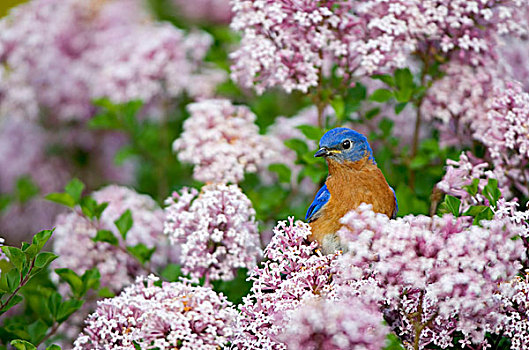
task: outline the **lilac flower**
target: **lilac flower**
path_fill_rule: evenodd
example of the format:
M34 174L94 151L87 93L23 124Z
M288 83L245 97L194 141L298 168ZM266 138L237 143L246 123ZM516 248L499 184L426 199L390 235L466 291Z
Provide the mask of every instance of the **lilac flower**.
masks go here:
M504 84L498 77L498 73L490 68L494 66L494 62L489 62L482 66L473 67L458 60L453 60L444 67L445 76L433 83L426 96L421 106L421 112L425 119L434 123L440 131L441 144L446 145L471 145L476 126L486 120L486 101L494 94L494 88Z
M375 304L370 304L360 298L354 298L341 301L321 300L309 302L292 312L289 324L279 338L284 342L289 349L367 349L378 350L384 347L388 330L387 326L383 325L382 315Z
M529 275L526 271L523 277L517 276L511 281L500 284L501 298L504 317L496 333L501 333L511 338L511 349L525 349L529 347Z
M230 280L235 278L237 268L251 268L255 266L258 258L262 255L259 245L259 236L254 210L250 201L236 185L226 185L220 184L203 186L200 193L194 189L183 188L181 194L175 193L166 200L166 219L164 225L164 233L168 235L172 244L180 247L182 271L194 278L206 277L206 281L215 280Z
M527 167L529 163L529 139L527 136L529 133L529 93L524 92L521 86L517 83L508 83L505 90L495 90L495 96L489 102L486 122L477 124L475 138L483 143L487 148L493 163L496 167L501 167L517 188L526 195L529 193L527 188L529 184L529 171Z
M310 225L299 221L295 223L291 217L288 222L279 222L274 231L274 236L264 252L267 259L260 267L253 270L250 279L254 282L249 295L243 298L243 303L240 307L241 314L237 321L236 331L232 344L239 349L286 349L286 345L278 338L284 328L291 326L290 317L290 312L306 302L319 299L332 290L332 263L338 255L330 255L324 256L318 251L316 241L306 245L306 240L310 233Z
M349 254L343 256L338 262L343 280L363 278L356 268L363 269L363 273L374 277L383 289L384 297L381 302L402 315L395 320L404 336L413 337L417 324L424 325L424 329L420 334L421 348L431 343L440 346L451 342L451 333L456 329L462 332L468 340L480 343L483 339L485 331L494 329L501 317L498 303L495 297L498 283L510 280L516 275L525 257L525 250L520 240L510 240L519 233L519 228L507 220L482 221L480 226L472 226L468 218L455 219L450 215L439 217L408 216L402 219L393 220L372 211L369 205L363 205L356 211L349 212L342 220L344 226L339 232L341 239L348 243Z
M225 80L226 75L222 70L208 69L201 70L202 63L213 39L204 33L193 33L189 36L169 23L138 26L133 28L134 32L121 39L117 53L115 47L102 47L99 51L100 59L104 64L100 74L96 76L93 87L94 96L105 96L116 102L125 102L139 98L149 104L157 102L161 99L179 96L185 91L193 97L206 97L214 94L216 85Z
M86 319L86 327L76 340L74 349L110 349L124 350L135 349L135 343L142 348L157 348L161 349L174 348L191 350L199 348L215 350L226 346L232 333L232 325L237 313L223 294L218 294L208 287L194 286L187 282L167 283L156 284L157 278L152 276L145 279L139 277L134 284L128 287L117 297L99 301L97 310Z
M232 68L232 78L245 87L255 87L258 93L275 86L280 86L288 92L298 90L305 93L319 84L325 60L339 67L345 81L350 81L353 76L382 72L396 67L403 66L412 54L422 54L449 57L453 56L476 65L480 63L480 57L491 57L499 35L513 34L520 35L527 32L526 23L519 16L528 5L520 0L507 2L487 1L469 3L465 0L398 0L328 1L322 4L304 1L232 0L234 15L231 26L242 33L241 47L231 55L235 62Z
M99 203L108 202L108 206L103 213L99 221L91 221L77 212L62 214L57 218L53 250L60 258L54 262L55 267L67 267L80 274L91 268L97 267L101 275L101 286L107 287L114 292L119 292L123 286L131 283L136 275L142 271L142 267L138 261L126 252L125 245L132 246L142 243L148 248L158 248L151 260L154 267L166 264L168 260L168 254L164 237L162 233L163 212L150 197L138 194L129 188L112 185L96 192L92 195ZM133 224L124 242L114 223L127 209L131 211ZM103 242L93 242L92 240L100 229L111 230L120 241L117 247Z
M323 3L315 3L303 1L266 1L232 0L234 15L231 26L234 30L241 31L243 36L240 48L230 56L235 62L232 68L232 78L245 87L255 87L259 93L274 86L280 86L288 92L298 90L306 93L310 88L318 85L320 71L324 63L324 57L339 58L347 55L349 30L354 26L353 17L349 12L351 5L343 1L330 1Z
M218 71L201 71L204 66L201 62L212 40L207 34L186 35L180 30L168 24L157 24L151 20L139 1L133 0L115 0L106 2L73 0L35 0L18 7L8 16L0 21L0 61L3 66L0 71L0 111L23 112L29 118L35 119L42 110L51 121L85 120L93 115L94 108L91 102L94 98L108 97L117 102L140 98L150 107L161 100L176 97L185 90L191 80L200 80L200 86L214 85L223 79Z
M194 165L194 178L199 181L206 182L237 183L243 179L245 172L256 172L261 163L271 154L266 137L259 135L258 127L254 124L256 117L247 107L232 105L228 100L204 100L200 102L188 105L188 110L191 115L184 123L184 131L179 139L174 141L173 148L182 162L188 162Z
M469 152L462 152L458 161L447 159L447 165L446 172L441 181L435 186L444 193L458 198L462 200L462 210L465 211L471 205L479 205L484 204L488 205L488 201L481 193L487 184L489 179L494 179L498 180L500 190L505 198L511 198L511 193L509 189L510 182L501 168L490 169L490 163L476 157ZM479 179L478 188L478 192L475 196L471 196L465 187L470 185L474 179Z

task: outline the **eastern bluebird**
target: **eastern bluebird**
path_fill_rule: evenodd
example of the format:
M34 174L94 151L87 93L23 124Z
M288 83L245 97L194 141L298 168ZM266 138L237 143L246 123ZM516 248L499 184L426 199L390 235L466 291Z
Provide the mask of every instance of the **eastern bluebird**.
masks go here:
M356 208L362 203L372 204L374 212L386 214L389 218L394 218L398 210L398 206L395 191L390 187L381 171L377 166L368 142L365 136L351 129L345 128L334 128L323 135L320 141L319 150L315 153L315 157L325 157L328 164L329 174L324 185L318 192L308 210L305 218L309 223L312 229L312 233L308 240L318 240L324 253L331 253L338 249L341 249L339 240L336 233L341 226L340 219L348 212Z

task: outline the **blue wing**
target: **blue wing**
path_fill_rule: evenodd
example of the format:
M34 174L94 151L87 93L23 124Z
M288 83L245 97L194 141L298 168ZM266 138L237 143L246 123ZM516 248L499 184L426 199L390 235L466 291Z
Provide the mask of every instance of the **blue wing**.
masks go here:
M390 189L393 191L394 195L395 203L395 208L393 214L392 212L392 216L391 219L395 219L398 212L398 203L395 191L390 185Z
M306 215L305 220L309 222L316 220L321 214L320 211L329 200L331 195L325 184L317 193L313 201L307 211Z

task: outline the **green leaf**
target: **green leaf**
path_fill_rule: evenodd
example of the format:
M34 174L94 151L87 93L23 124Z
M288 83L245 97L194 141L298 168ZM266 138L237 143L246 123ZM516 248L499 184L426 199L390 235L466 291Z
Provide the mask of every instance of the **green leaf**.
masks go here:
M47 195L46 194L45 199L71 208L75 206L76 202L74 198L70 195L66 193L51 193Z
M367 91L366 87L362 84L357 82L354 87L347 90L345 97L345 108L344 117L348 117L352 113L358 110L360 106L362 101L366 99Z
M0 214L5 210L8 208L12 201L12 199L10 195L4 194L0 194Z
M115 114L109 113L102 113L98 114L91 118L88 124L89 127L94 129L113 130L120 129L122 128L121 123Z
M389 333L386 338L386 346L382 349L385 350L403 350L404 348L398 336L393 333Z
M4 246L0 248L8 258L13 265L14 266L20 271L22 270L23 266L26 261L26 256L21 249L14 247L8 246Z
M71 196L74 200L77 205L80 202L83 190L84 190L85 186L79 179L75 178L74 177L65 187L65 192Z
M128 232L131 228L133 224L133 220L131 211L128 209L115 221L114 222L120 233L124 241L126 238L126 236Z
M144 264L149 261L152 255L155 251L157 247L149 248L145 245L146 244L140 243L134 246L128 246L127 249L130 253L134 256L143 264Z
M305 141L298 139L293 138L288 140L284 141L285 146L295 151L300 156L309 151L309 149Z
M498 183L497 179L490 178L488 181L487 185L484 187L483 194L489 201L490 204L495 207L497 203L501 196L501 192L498 188Z
M30 339L32 343L39 343L44 336L45 336L48 329L48 326L41 320L37 320L28 326L28 332L30 336Z
M61 347L55 344L53 344L49 346L45 349L48 350L61 350Z
M457 198L450 195L446 195L444 202L441 204L441 208L452 214L456 217L460 216L459 215L460 210L461 200Z
M175 264L168 264L161 273L161 276L165 279L170 282L174 282L178 281L179 277L183 275L181 271L181 269L179 265Z
M477 206L472 206L463 213L464 216L472 216L474 217L478 215L487 208L489 208L486 206L481 205Z
M37 248L37 252L41 252L40 251L44 246L50 238L53 232L53 230L43 230L38 233L33 237L32 244L33 245ZM28 249L32 247L30 245L30 247Z
M486 208L477 215L476 215L474 219L473 224L477 225L478 224L483 220L485 220L489 221L493 219L494 215L494 213L490 207L486 207Z
M15 349L20 350L36 350L37 348L32 344L31 343L21 339L16 339L18 340L14 340L10 343Z
M5 282L6 290L9 292L14 292L15 290L19 285L21 281L20 276L20 272L18 269L14 268L8 272L4 274L2 274L3 286Z
M276 173L280 182L285 183L290 183L291 179L291 171L289 167L284 164L278 163L273 164L269 165L268 169L272 172Z
M378 89L373 92L369 99L376 102L383 103L388 101L393 97L393 93L389 90L385 89Z
M474 196L477 194L479 186L479 181L481 181L477 178L474 178L472 181L471 185L467 185L463 186L464 190L465 188L467 192L468 193L472 196Z
M110 244L114 246L118 246L119 242L117 238L111 231L107 230L98 230L96 235L92 240L92 241L97 242L105 242Z
M378 80L379 80L385 83L389 86L392 87L395 85L395 81L393 77L390 75L374 75L370 77L373 79Z
M65 321L72 314L76 311L83 305L84 301L80 300L72 299L64 302L60 305L57 315L57 322L61 323Z
M334 98L330 103L335 113L338 120L342 120L344 118L345 114L345 102L343 98L338 95L334 97Z
M248 276L248 270L241 268L237 270L237 274L233 280L229 281L216 281L212 282L214 290L223 294L226 295L229 300L234 303L237 304L241 303L244 296L248 294L251 288L252 284L251 282L247 280Z
M402 102L404 103L399 103L395 105L395 112L397 115L401 113L405 108L407 106L407 102Z
M378 108L373 108L367 111L365 115L365 117L367 120L371 120L372 119L377 115L379 114L381 110L377 107Z
M82 279L73 271L71 269L65 268L61 268L59 269L55 269L55 271L59 276L60 278L69 284L74 295L78 296L82 295L84 291L84 287Z
M479 206L472 206L462 215L469 216L473 216L474 218L473 224L477 225L483 220L491 220L494 216L494 214L490 207L481 205Z
M25 203L32 198L39 194L40 190L39 188L29 176L23 176L18 178L15 185L15 198L21 203Z
M42 252L37 255L35 262L35 267L38 268L44 268L48 266L52 261L58 258L58 256L50 252Z
M133 341L134 349L137 350L142 350L140 345L135 341Z
M304 135L307 139L312 140L319 141L321 137L322 137L324 132L318 127L310 125L300 125L296 127L296 128L300 130Z
M98 203L90 196L86 196L81 199L80 203L81 209L84 215L85 215L89 218L92 219L97 216L96 215L98 212Z
M378 126L384 137L388 137L390 136L394 125L394 121L393 121L388 118L384 117L380 122Z
M395 81L397 88L401 89L409 88L413 87L413 76L411 72L408 68L403 68L395 70L394 77L395 75Z
M108 207L109 203L108 202L104 202L98 205L97 205L93 212L94 217L98 219L100 219L101 216L105 209Z
M108 287L104 287L98 290L98 297L101 298L111 298L115 296L115 292L114 294Z
M84 289L83 294L87 292L90 289L96 289L99 287L100 279L100 273L98 269L94 267L94 268L88 270L82 275L81 279L83 282Z
M51 293L47 300L46 305L52 317L56 320L59 308L62 302L62 297L58 292L55 292Z
M405 87L403 88L395 91L394 96L395 94L395 98L400 104L407 103L408 103L413 95L413 89L410 87Z

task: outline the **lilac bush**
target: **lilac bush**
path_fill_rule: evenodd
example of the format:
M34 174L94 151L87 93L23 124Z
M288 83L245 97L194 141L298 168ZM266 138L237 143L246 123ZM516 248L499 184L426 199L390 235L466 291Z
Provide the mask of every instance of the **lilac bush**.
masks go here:
M181 256L182 272L196 278L204 277L207 284L211 280L230 280L234 278L238 268L253 268L261 254L257 224L255 220L255 212L250 201L236 185L220 185L205 185L200 192L194 189L185 188L179 193L175 193L165 201L167 205L164 226L164 233L168 235L172 244L181 248Z
M229 100L204 100L187 106L191 117L184 122L184 131L179 139L175 140L173 144L173 151L178 152L178 157L180 161L192 163L194 167L194 178L199 181L206 182L231 183L239 183L244 177L245 172L256 172L261 163L266 159L271 152L267 146L266 137L259 135L258 128L254 123L256 117L246 106L234 106Z
M252 348L257 349L286 349L285 344L278 338L284 328L290 324L290 313L304 303L317 300L321 295L330 291L331 282L331 264L336 259L335 255L322 255L317 249L317 243L306 244L305 241L310 233L310 227L306 224L299 221L295 222L291 218L288 223L284 221L279 223L274 230L274 234L264 253L266 260L261 267L254 269L250 275L253 285L249 295L244 297L236 327L233 343L237 348L244 349Z
M40 109L50 110L53 119L64 120L82 120L91 117L95 110L91 102L93 98L108 97L118 102L134 99L143 99L146 105L179 95L190 85L190 81L211 79L209 84L214 85L224 79L215 71L201 71L203 58L212 40L207 34L195 34L186 36L184 32L168 24L156 23L150 20L140 1L132 0L114 0L106 2L69 0L65 1L47 0L37 0L17 8L10 16L0 22L0 61L2 65L2 81L0 85L0 109L24 114L31 119L37 118ZM206 95L209 89L203 89L199 94ZM11 84L20 88L8 89Z
M481 221L481 226L472 225L468 217L455 218L450 215L435 218L410 216L392 221L380 214L375 214L368 205L363 205L355 212L351 212L342 219L344 226L339 232L341 239L347 242L349 253L343 256L338 263L344 280L362 278L362 273L374 277L383 289L382 304L390 309L395 309L399 313L393 320L403 337L422 348L431 343L445 348L451 341L451 334L456 330L462 332L468 344L482 342L486 331L493 331L501 318L500 306L497 300L498 284L514 278L526 257L523 242L510 239L520 234L519 227L506 220ZM362 268L360 276L354 267Z
M206 287L195 286L186 281L172 283L162 282L160 286L156 284L157 278L153 276L145 278L139 277L134 284L128 287L117 297L100 301L95 312L88 317L86 327L76 340L74 349L134 349L136 345L145 348L162 348L177 347L181 349L216 349L226 345L233 331L232 326L236 313L227 298Z
M308 303L295 310L292 314L290 320L290 326L282 333L280 337L289 349L381 349L385 344L388 329L383 323L382 315L376 306L365 302L365 300L352 299L352 300L335 301L323 300Z
M0 19L0 348L53 349L52 343L75 349L415 349L523 350L529 347L529 261L529 65L525 59L529 33L529 3L524 0L174 0L28 0ZM368 202L341 217L340 250L324 254L317 242L310 242L311 226L300 220L328 173L326 164L314 155L323 133L336 127L349 127L367 136L378 166L397 197L399 212L394 220L373 212ZM34 236L33 241L18 244L25 234L53 227Z
M111 185L98 191L93 194L94 199L100 203L108 203L99 220L90 219L77 209L73 212L59 215L55 224L55 237L53 249L60 257L54 264L55 268L66 267L79 274L83 274L86 270L97 267L101 275L100 284L116 293L133 281L137 275L146 272L141 263L127 252L126 247L142 244L149 248L156 248L157 253L152 260L152 267L163 266L172 260L163 231L163 212L151 198L145 195L141 195L126 187ZM133 224L128 232L125 241L120 238L116 246L105 242L93 242L99 230L108 230L114 233L117 238L121 236L114 222L128 209L131 213Z

